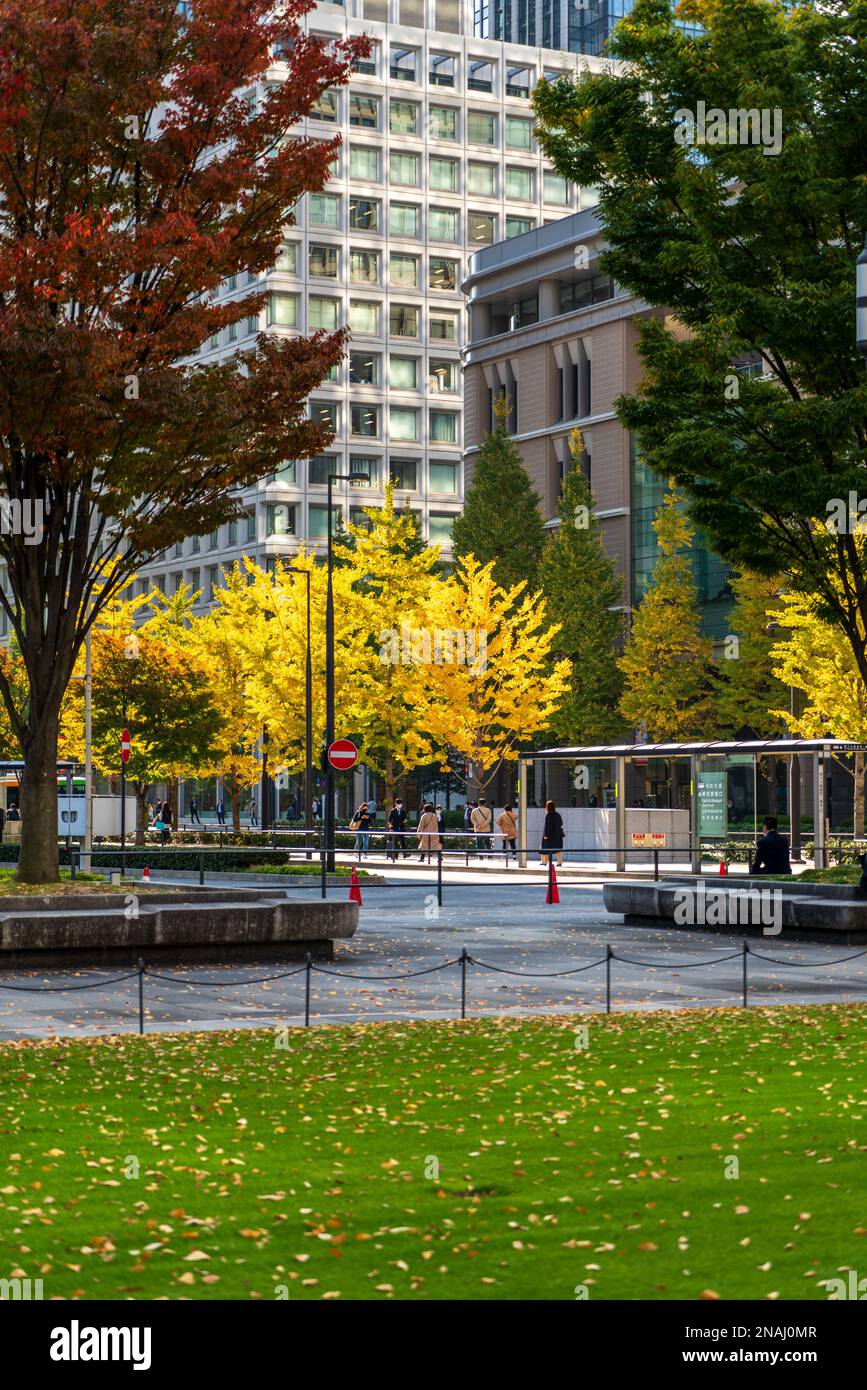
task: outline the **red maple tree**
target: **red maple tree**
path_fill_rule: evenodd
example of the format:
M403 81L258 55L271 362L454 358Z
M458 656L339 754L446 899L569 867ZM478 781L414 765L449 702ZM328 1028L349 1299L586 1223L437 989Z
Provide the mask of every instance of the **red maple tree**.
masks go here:
M264 308L268 295L256 281L233 298L216 297L227 277L271 270L298 197L324 187L339 139L319 141L300 133L299 123L325 89L346 83L354 60L369 51L366 38L334 42L302 32L312 0L286 0L278 14L272 0L67 0L0 0L0 490L0 560L9 576L0 597L27 671L30 698L22 709L0 669L0 691L24 757L19 877L29 883L57 878L57 739L60 702L88 627L142 564L184 536L206 533L239 512L238 489L272 472L282 461L320 453L329 436L305 418L305 399L343 351L343 333L255 339L255 348L218 365L195 364L204 340Z

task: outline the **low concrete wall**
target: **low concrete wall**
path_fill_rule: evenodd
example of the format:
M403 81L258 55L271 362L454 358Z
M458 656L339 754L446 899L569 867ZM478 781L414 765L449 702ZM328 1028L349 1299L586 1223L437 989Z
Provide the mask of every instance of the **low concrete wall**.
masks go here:
M668 879L654 884L627 880L603 884L603 899L606 910L623 915L629 924L654 926L662 922L682 930L758 934L770 941L786 936L817 940L831 939L855 944L867 941L867 901L853 888L842 890L851 896L841 897L839 884L837 893L829 894L823 884L798 885L765 879L745 878L729 882Z
M568 861L574 862L613 859L616 839L615 810L611 808L593 808L557 807L564 824L564 849ZM653 862L653 851L631 852L631 837L633 833L660 832L666 834L666 849L660 852L660 863L687 858L689 846L689 811L627 807L626 814L626 862L628 867ZM530 808L527 812L527 847L531 854L539 849L545 817L544 808Z
M18 908L0 914L0 966L54 962L109 961L114 965L135 964L140 957L199 961L243 957L303 958L307 953L331 959L334 940L352 937L358 925L358 905L347 902L295 902L263 898L258 893L252 901L197 901L150 903L140 901L106 908L104 898L99 908L56 908L40 911Z

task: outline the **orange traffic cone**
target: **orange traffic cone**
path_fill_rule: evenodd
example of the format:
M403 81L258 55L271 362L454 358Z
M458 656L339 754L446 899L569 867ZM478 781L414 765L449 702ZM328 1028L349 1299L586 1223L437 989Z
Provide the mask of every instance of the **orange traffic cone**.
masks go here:
M149 866L145 865L143 869L142 878L144 882L150 882L150 873Z
M351 872L349 894L349 901L356 902L360 907L362 904L362 899L361 890L356 867L352 865Z
M551 875L545 899L546 904L552 905L560 903L560 897L556 874L556 869L552 860L551 865Z
M719 872L720 876L727 876L727 867L725 859L721 859L719 866Z

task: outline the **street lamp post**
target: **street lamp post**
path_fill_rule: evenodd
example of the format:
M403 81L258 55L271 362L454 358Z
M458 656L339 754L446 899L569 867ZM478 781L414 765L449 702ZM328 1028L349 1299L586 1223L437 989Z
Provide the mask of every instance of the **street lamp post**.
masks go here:
M334 720L335 716L334 671L334 635L332 523L332 486L334 482L370 482L370 473L335 474L329 473L327 481L327 586L326 609L326 692L325 757L323 761L323 769L325 777L325 847L327 859L326 868L331 873L334 869L335 834L333 796L333 771L327 759L327 752L335 738Z
M305 761L304 784L305 820L305 848L310 858L310 833L312 829L311 808L312 776L312 667L311 644L311 575L309 570L286 566L287 572L304 575L306 583L306 650L305 673Z

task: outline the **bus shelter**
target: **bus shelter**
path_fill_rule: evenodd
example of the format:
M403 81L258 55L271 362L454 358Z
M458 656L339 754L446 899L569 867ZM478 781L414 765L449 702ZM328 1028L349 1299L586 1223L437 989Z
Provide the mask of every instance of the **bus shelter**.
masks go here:
M777 815L781 830L789 832L793 854L800 855L802 819L811 820L816 866L826 865L830 810L830 777L833 766L845 767L867 744L838 739L777 739L768 740L643 743L547 748L519 753L519 829L522 863L526 864L527 848L539 840L544 801L537 787L560 791L554 798L564 819L567 855L572 858L612 858L618 871L652 857L654 850L669 859L688 859L694 872L700 872L702 842L739 837L756 839L765 814ZM534 798L528 797L531 771L534 778Z

